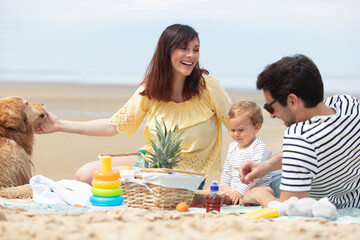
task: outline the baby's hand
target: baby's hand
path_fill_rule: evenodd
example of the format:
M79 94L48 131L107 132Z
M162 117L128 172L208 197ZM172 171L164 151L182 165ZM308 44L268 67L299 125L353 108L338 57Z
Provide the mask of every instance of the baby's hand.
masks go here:
M232 202L230 198L230 195L224 194L223 199L223 204L228 205L232 205Z
M223 185L219 185L219 191L224 192L226 192L224 193L230 196L232 192L232 187L230 186Z
M231 199L233 205L238 205L236 204L240 205L242 201L243 197L243 195L237 191L235 189L235 192L234 190L230 196L230 200Z

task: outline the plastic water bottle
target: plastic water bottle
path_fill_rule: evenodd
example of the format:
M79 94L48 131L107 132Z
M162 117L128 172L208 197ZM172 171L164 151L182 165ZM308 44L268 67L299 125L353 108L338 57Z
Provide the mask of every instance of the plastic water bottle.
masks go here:
M222 199L222 198L218 193L219 188L218 183L217 181L212 181L211 188L210 186L211 193L206 196L206 212L215 211L221 212L220 211Z
M139 156L138 154L137 159L133 167L135 168L133 169L147 168L148 166L148 164L140 154ZM139 153L141 153L145 155L147 153L143 150L139 150Z

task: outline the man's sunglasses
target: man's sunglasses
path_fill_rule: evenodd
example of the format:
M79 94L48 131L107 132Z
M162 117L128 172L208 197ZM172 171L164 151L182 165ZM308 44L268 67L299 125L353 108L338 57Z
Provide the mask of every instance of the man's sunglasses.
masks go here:
M271 114L275 113L274 112L274 110L272 106L272 105L278 101L279 100L275 100L270 103L265 103L263 107L263 108L269 112Z

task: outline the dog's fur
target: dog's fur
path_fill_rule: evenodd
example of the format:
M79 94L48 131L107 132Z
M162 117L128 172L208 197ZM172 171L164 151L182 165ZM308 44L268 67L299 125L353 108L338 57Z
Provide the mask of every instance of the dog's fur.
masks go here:
M9 97L7 98L0 99L0 188L17 186L29 183L32 173L33 164L31 160L31 156L33 148L34 138L34 127L46 118L46 111L43 105L39 103L30 103L25 99L21 97Z

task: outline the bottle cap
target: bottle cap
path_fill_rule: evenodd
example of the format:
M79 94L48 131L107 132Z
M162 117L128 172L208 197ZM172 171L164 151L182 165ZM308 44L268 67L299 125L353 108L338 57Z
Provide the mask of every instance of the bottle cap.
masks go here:
M218 182L216 181L212 181L212 183L210 189L212 191L218 191L219 189Z

